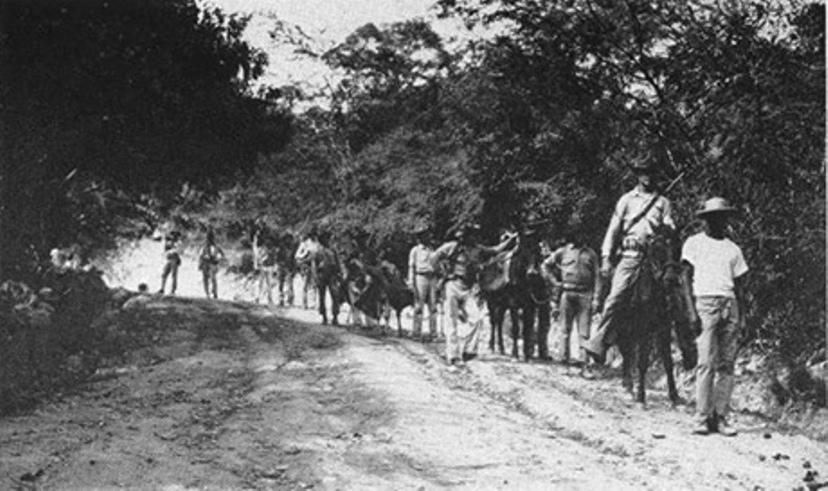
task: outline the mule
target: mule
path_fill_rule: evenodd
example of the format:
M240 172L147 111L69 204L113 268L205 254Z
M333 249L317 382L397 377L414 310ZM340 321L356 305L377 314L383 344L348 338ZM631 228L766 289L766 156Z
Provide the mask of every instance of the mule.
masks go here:
M646 398L646 374L650 364L651 339L653 340L667 377L668 395L674 405L681 402L675 383L671 345L674 332L682 355L683 366L687 371L695 366L697 356L682 289L686 287L681 280L678 247L675 233L669 227L660 227L656 232L645 250L638 276L632 284L628 300L622 309L618 345L623 358L622 371L622 384L638 403L644 406ZM637 383L633 391L633 366L637 368Z
M539 248L524 235L520 235L516 247L510 251L499 254L482 266L478 278L481 291L489 309L490 325L489 349L495 352L495 342L500 354L505 354L503 338L503 323L506 311L510 312L512 345L511 357L519 358L518 340L523 339L523 358L529 361L534 355L535 338L534 319L539 307L535 300L547 298L545 283L540 277L539 263L540 257ZM508 267L508 278L505 274Z

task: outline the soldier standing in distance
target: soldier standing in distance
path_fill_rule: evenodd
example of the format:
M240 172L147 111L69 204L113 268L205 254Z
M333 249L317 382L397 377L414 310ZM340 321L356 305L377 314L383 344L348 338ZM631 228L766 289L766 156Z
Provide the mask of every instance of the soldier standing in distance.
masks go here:
M658 227L665 226L675 230L670 201L658 193L654 181L655 167L651 157L647 155L633 162L631 167L637 178L637 184L634 189L624 195L618 200L601 248L601 273L606 279L610 276L612 269L612 256L620 250L620 259L612 276L610 291L605 301L600 325L593 336L584 345L585 351L599 363L604 363L606 349L614 343L617 335L617 324L623 304L629 300L632 286L637 279L648 242Z

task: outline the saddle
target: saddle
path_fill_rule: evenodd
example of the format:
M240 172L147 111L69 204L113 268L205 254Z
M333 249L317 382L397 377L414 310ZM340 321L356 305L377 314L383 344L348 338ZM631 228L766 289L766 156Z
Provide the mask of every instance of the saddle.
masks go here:
M498 291L514 281L510 276L511 265L516 251L515 249L499 253L481 265L478 275L478 279L481 290L489 292Z

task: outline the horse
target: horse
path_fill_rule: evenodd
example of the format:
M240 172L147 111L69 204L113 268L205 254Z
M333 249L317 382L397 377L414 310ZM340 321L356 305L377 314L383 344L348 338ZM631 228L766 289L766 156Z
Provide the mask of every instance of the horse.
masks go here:
M651 339L655 340L657 351L667 376L668 396L674 405L681 401L675 383L671 345L672 335L674 331L682 356L683 367L688 371L696 365L697 353L684 301L683 288L687 287L682 281L680 273L679 254L675 232L669 227L663 226L656 229L644 252L638 276L631 286L631 292L627 302L622 309L618 345L623 358L622 371L622 384L637 403L644 405L646 397L645 381L650 362ZM637 384L634 392L632 373L634 364L637 368Z
M510 251L499 254L481 266L478 278L482 293L489 310L491 329L489 347L491 351L495 351L495 341L501 355L505 352L503 338L503 322L506 311L510 311L512 346L512 357L519 358L518 349L518 339L523 338L523 354L526 361L533 357L535 344L534 319L539 307L538 302L543 303L543 299L548 299L544 282L540 276L539 264L540 256L537 244L533 245L526 235L520 234L518 238L517 246ZM541 355L547 354L541 349Z

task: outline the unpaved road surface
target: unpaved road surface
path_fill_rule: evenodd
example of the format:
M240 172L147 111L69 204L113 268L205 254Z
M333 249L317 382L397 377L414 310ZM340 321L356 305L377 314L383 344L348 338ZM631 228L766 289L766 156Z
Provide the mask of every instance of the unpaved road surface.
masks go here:
M631 405L614 372L589 381L555 364L514 362L500 355L484 355L459 371L449 370L439 356L441 344L424 344L408 339L378 337L362 331L316 325L307 310L274 311L247 303L154 297L136 308L144 322L133 329L155 328L152 348L135 349L118 369L104 371L80 391L61 396L30 413L0 420L0 489L432 489L453 487L484 489L792 489L807 485L803 478L808 470L819 472L816 482L828 480L828 447L799 434L783 434L759 420L739 414L737 438L691 436L689 407L671 408L662 390L652 390L647 410Z

